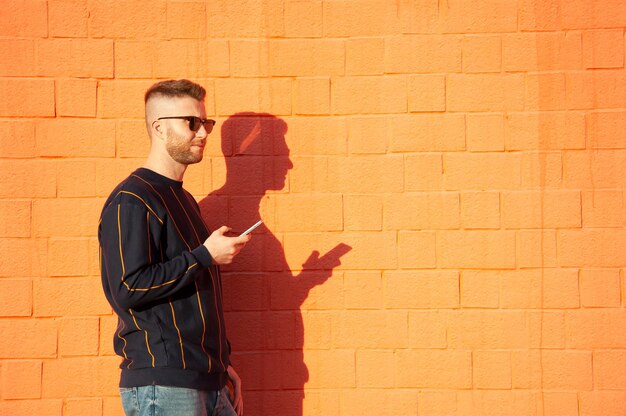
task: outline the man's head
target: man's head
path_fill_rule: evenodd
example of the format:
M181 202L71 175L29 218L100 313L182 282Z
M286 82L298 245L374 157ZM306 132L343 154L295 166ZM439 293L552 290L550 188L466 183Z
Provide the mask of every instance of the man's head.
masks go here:
M146 126L154 148L164 151L176 162L187 165L201 161L206 137L212 131L214 120L206 120L206 114L204 105L205 89L201 86L188 80L183 79L162 81L155 84L148 89L145 95Z

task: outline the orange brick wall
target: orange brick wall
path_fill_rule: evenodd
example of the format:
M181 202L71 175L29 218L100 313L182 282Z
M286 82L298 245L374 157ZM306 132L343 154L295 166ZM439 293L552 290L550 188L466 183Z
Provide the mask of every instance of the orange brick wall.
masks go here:
M188 170L186 181L212 226L226 223L242 230L259 210L267 226L224 274L226 310L236 366L244 380L247 415L598 416L626 416L626 92L625 49L626 7L623 0L312 0L189 0L3 0L0 12L0 415L121 416L117 388L119 359L112 352L112 334L117 323L100 290L96 230L102 202L118 181L142 163L149 147L142 120L142 93L154 80L186 77L207 87L207 113L219 120L204 161ZM231 116L241 112L262 113L262 122L288 129L265 137L275 147L247 158L235 158L226 139L226 163L219 136L235 135L246 119ZM350 251L323 256L342 242ZM279 170L289 171L283 185Z

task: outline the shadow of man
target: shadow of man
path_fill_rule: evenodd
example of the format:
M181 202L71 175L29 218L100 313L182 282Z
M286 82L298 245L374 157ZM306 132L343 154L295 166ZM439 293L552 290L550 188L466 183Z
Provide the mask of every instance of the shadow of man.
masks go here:
M225 311L229 339L233 346L232 362L242 379L244 391L244 407L246 415L266 415L299 416L303 414L304 385L309 380L309 372L303 358L304 328L301 306L312 288L325 282L340 263L339 258L352 248L341 243L321 257L319 251L313 251L298 274L294 275L287 264L281 241L283 236L274 234L263 224L254 231L254 237L239 255L231 267L223 267ZM212 231L225 224L232 228L234 233L240 233L260 219L263 203L269 201L268 191L282 191L285 187L288 171L293 168L285 138L288 127L285 121L270 114L247 112L233 115L224 122L221 132L221 143L226 165L226 182L198 203L206 223ZM305 221L307 213L294 213Z

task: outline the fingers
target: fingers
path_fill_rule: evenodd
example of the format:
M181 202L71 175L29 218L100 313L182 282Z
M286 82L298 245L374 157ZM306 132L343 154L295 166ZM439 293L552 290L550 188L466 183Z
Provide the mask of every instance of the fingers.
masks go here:
M217 230L216 231L218 234L223 235L231 230L231 228L227 226L223 225L225 226L222 226Z

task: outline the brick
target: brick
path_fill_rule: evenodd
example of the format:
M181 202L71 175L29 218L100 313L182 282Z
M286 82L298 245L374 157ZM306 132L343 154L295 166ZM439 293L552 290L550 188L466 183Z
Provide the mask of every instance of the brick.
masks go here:
M461 273L460 282L460 300L462 308L479 308L483 309L490 308L498 308L500 301L500 283L502 279L500 271L476 271L466 270Z
M33 40L19 39L0 39L0 76L36 76L35 65L35 43Z
M114 314L109 316L100 316L99 337L99 356L105 356L116 355L114 350L113 345L114 334L119 324L117 315Z
M585 116L581 113L559 113L551 112L549 113L513 113L508 115L506 126L506 150L550 150L585 149Z
M278 195L276 199L277 219L277 231L316 231L320 230L333 231L343 230L343 203L341 195L315 195L293 194L291 195ZM302 213L306 215L306 220L301 216L293 213Z
M383 203L381 197L370 195L343 195L343 225L346 230L363 231L369 230L373 231L382 229Z
M97 118L134 118L143 119L145 115L145 108L143 99L146 90L151 86L151 82L141 81L99 81L98 87Z
M515 233L510 231L490 231L482 230L462 231L441 231L437 237L437 257L439 267L448 268L477 268L490 269L511 268L515 267Z
M119 372L119 357L82 357L57 359L44 362L43 369L42 396L46 398L85 397L112 396L118 394ZM65 380L61 384L59 380Z
M321 115L330 113L330 80L327 78L296 78L294 88L295 88L294 109L294 113L301 115Z
M53 0L48 2L48 13L49 33L51 37L84 38L88 36L88 26L89 12L88 1L84 0L75 1L61 0Z
M526 109L532 111L561 110L569 109L566 96L566 75L562 72L550 72L546 73L529 73L526 77Z
M511 309L534 309L541 308L542 304L542 274L541 270L533 269L523 270L503 271L501 275L500 288L500 307Z
M323 33L323 16L322 1L295 1L284 3L284 28L285 36L291 38L304 37L308 38L315 37L321 37Z
M608 0L604 1L594 0L588 1L576 0L561 5L561 11L562 25L564 29L585 28L604 28L621 27L625 26L626 20L626 11L621 7L622 3L616 0Z
M208 41L202 40L172 40L168 41L161 41L156 48L156 54L154 64L154 73L156 77L163 78L200 78L229 75L229 57L228 42L220 40L212 40ZM207 94L208 98L213 95Z
M65 416L76 416L89 414L95 416L101 416L103 403L101 398L92 398L88 399L83 398L79 399L66 399L63 411Z
M332 322L332 313L328 313L323 311L307 311L302 313L302 324L304 328L304 332L302 348L307 349L327 349L332 347L332 336L331 332ZM296 320L297 318L298 312L296 312Z
M339 240L352 248L349 252L340 256L340 269L362 270L383 269L397 269L396 238L396 232L344 232ZM328 234L312 233L289 233L284 235L284 253L289 269L293 271L301 270L303 264L309 256L312 250L320 251L322 257L338 245L336 237ZM334 258L338 255L333 251L331 257ZM323 264L327 264L325 259Z
M500 36L465 36L463 39L463 55L462 59L463 67L463 72L468 73L500 72L502 65L502 42Z
M411 371L401 371L397 373L397 387L430 388L462 389L470 388L472 384L472 366L471 352L467 351L439 350L397 350L396 355L396 369L411 369Z
M500 228L500 192L462 192L460 195L461 223L463 228L476 229L481 229Z
M46 37L48 34L48 14L46 1L36 0L32 0L27 2L20 0L9 0L3 4L3 12L0 18L0 36L15 37Z
M92 38L129 38L133 39L142 38L152 39L167 36L167 9L166 1L160 0L155 1L143 0L131 2L116 0L112 3L89 2L88 35Z
M0 196L11 198L39 198L54 197L56 194L56 171L55 162L51 161L37 160L32 159L30 160L0 160L0 172L4 172L0 177Z
M443 190L443 163L441 154L434 154L424 153L426 154L407 155L405 158L405 173L404 182L406 191L428 191Z
M322 388L327 389L356 387L355 351L349 350L333 349L335 350L304 350L304 360L309 368L309 379L307 383L307 388Z
M156 43L149 41L125 40L116 40L114 47L114 56L115 78L152 78L153 76L156 57L155 48Z
M437 416L448 416L457 414L457 395L456 391L446 391L442 390L440 391L418 391L418 415Z
M624 37L623 30L582 31L582 35L583 64L585 68L622 68L624 65Z
M545 416L579 416L578 395L574 392L543 392L543 407Z
M59 334L59 353L61 357L74 356L97 355L99 346L99 317L66 318L61 319Z
M407 111L407 97L406 78L402 76L385 76L383 77L344 77L331 79L331 109L334 114L362 114L403 113Z
M483 190L516 189L520 188L521 178L521 155L514 153L488 153L452 154L444 154L443 160L445 188L451 190Z
M289 190L292 192L317 192L329 190L329 183L332 179L328 177L328 166L327 159L322 157L291 157L290 159L293 163L294 167L289 172Z
M0 280L0 316L6 317L27 316L31 316L33 299L32 292L32 279L14 279L4 278Z
M240 77L260 77L269 75L269 42L266 40L248 40L237 39L229 41L231 76ZM297 3L288 3L292 5Z
M439 310L433 311L409 311L409 348L425 348L442 349L447 347L447 330L449 315L445 312Z
M348 310L333 315L332 326L332 333L333 345L337 348L406 348L408 344L408 326L407 313L403 311L354 310Z
M145 158L112 159L110 158L96 160L96 171L95 175L96 183L96 192L99 197L107 197L120 182L131 174L134 170L143 165ZM146 137L144 140L149 140Z
M320 270L321 267L331 268L327 266L316 267L315 263L310 266L307 264L304 271L297 275L295 279L286 272L275 276L270 283L270 304L272 310L294 310L301 307L305 310L343 309L343 276L340 272L324 271ZM324 264L324 258L319 262ZM307 260L312 263L311 259Z
M591 416L595 415L612 416L618 416L623 415L626 411L626 394L622 391L595 391L591 392L579 392L579 409L581 416Z
M38 155L48 157L52 156L61 157L115 157L115 122L106 120L55 119L38 122L36 126L36 145ZM89 140L83 140L88 131Z
M34 286L34 316L41 317L102 315L110 314L111 308L104 296L99 277L87 277L85 278L77 278L51 279L45 278L35 281Z
M206 34L206 16L205 4L201 2L189 2L179 3L175 2L167 5L166 21L167 25L167 34L169 38L205 38Z
M515 111L524 109L524 77L520 74L477 74L463 75L451 74L446 81L446 111Z
M62 79L57 81L56 86L56 95L57 113L61 116L88 117L95 117L96 113L96 106L97 84L96 80Z
M542 273L543 308L574 309L580 307L580 294L578 269L544 269Z
M448 349L529 349L531 342L531 336L526 313L521 311L505 311L495 310L491 311L485 310L479 311L464 310L450 313L448 329Z
M380 272L368 271L348 271L344 273L344 297L346 309L380 309L383 305L383 298L381 295L383 288L382 277Z
M283 23L284 9L283 1L271 0L264 2L250 3L245 0L217 0L206 5L207 9L208 38L260 38L284 36L285 31ZM242 14L242 10L247 11Z
M585 151L578 151L564 152L563 157L563 186L567 188L584 188L591 189L614 188L621 188L626 182L626 174L622 168L624 163L626 163L626 152L619 150L594 150L593 152Z
M23 320L25 319L16 320L4 319L0 321L0 326L3 336L0 340L0 358L7 358L16 359L25 358L29 359L36 358L52 358L56 357L57 349L57 323L52 320L31 319Z
M354 390L342 390L340 398L340 404L339 411L335 414L366 414L369 412L380 415L413 415L417 414L418 404L418 396L417 391L410 389L356 389ZM376 396L376 400L371 399Z
M436 268L436 233L432 232L399 231L398 236L398 250L399 266L404 269L423 268Z
M384 289L385 305L387 309L422 309L455 308L459 307L459 276L457 272L447 271L397 271L384 273Z
M96 163L92 161L73 160L69 161L62 161L58 162L58 176L57 193L59 197L87 197L96 195Z
M30 201L6 200L0 200L0 237L30 237L31 233L30 225L31 219L31 205Z
M329 159L329 177L334 179L328 191L335 191L345 193L364 193L368 194L383 193L393 193L402 192L404 174L403 159L401 155L395 155L373 156L366 155L357 157L338 157Z
M41 382L42 362L39 360L17 361L19 360L7 360L3 366L3 376L2 395L3 399L39 399L41 396Z
M623 104L626 100L626 72L620 69L608 69L604 71L593 71L571 72L566 73L566 105L571 109L623 108Z
M32 400L8 400L0 402L0 413L13 416L29 416L35 414L44 414L50 416L62 416L63 402L61 399L55 400L47 400L36 399Z
M564 312L560 311L546 312L538 312L532 311L529 315L529 323L531 334L531 343L534 348L562 350L567 346L566 340L565 321Z
M412 194L408 193L392 197L387 197L384 202L383 213L383 221L384 229L391 230L423 230L452 229L458 228L460 223L459 210L459 198L458 194L449 192L450 193L416 193Z
M323 3L323 7L324 37L333 37L370 36L389 35L397 33L399 22L397 18L396 9L383 0L350 0L341 2Z
M346 67L345 69L346 75L381 75L384 73L385 57L385 41L381 38L350 38L346 40Z
M3 158L29 158L36 156L35 145L35 125L33 121L10 120L0 122L0 152Z
M606 190L599 190L595 191L582 191L582 213L583 225L585 228L594 227L620 227L624 225L624 196L622 192Z
M593 351L593 380L595 388L605 390L618 390L623 389L626 384L626 378L624 370L626 366L626 352L622 351Z
M384 73L408 73L412 74L447 73L462 72L462 38L455 36L425 35L410 35L399 37L389 37L385 39Z
M511 351L512 383L512 387L515 389L541 389L542 383L542 362L541 351L533 349L526 349L524 350L515 350Z
M578 390L591 390L593 382L592 375L592 356L590 352L580 351L556 351L542 350L543 378L544 388L549 389Z
M322 390L318 392L306 392L306 397L303 401L296 393L296 403L302 402L303 410L303 414L340 414L339 406L340 394L338 391L330 391ZM282 398L282 403L286 403L288 407L281 413L285 414L295 407L293 406L289 406L290 402L283 399ZM271 401L273 406L275 406L280 403L281 397L279 397L275 400L269 400L264 403L266 405L270 404L269 401ZM271 410L264 412L258 412L261 414L265 413L268 414L276 413L276 411ZM298 403L295 408L299 407Z
M50 276L86 276L89 272L89 241L85 239L62 239L54 238L49 240L49 257L48 272Z
M574 191L522 191L518 192L502 192L502 224L504 228L512 229L529 228L576 228L581 227L581 199L580 192Z
M559 265L566 267L622 267L626 260L626 256L622 248L626 246L626 234L620 230L608 229L559 230L557 236L557 251Z
M409 76L408 83L408 98L409 112L420 112L445 111L445 77L441 76L423 75Z
M459 151L465 149L465 119L463 115L443 115L417 114L419 115L401 116L395 117L392 123L392 129L389 150L393 152L436 151Z
M496 33L507 32L512 32L517 30L517 10L518 4L514 1L507 1L489 0L477 5L470 0L462 0L441 10L443 31L446 33L475 33L492 32Z
M350 154L382 154L387 152L389 140L389 135L391 131L388 118L383 115L378 117L351 117L347 120L348 130L348 149Z
M543 190L547 188L561 188L563 180L563 160L561 152L524 152L522 156L521 165L521 175L522 189L531 189L538 188Z
M393 350L360 350L356 352L356 383L359 388L393 388L395 385L395 362Z
M125 158L143 158L148 154L151 145L150 140L146 132L145 122L137 120L122 120L117 123L115 130L116 132L116 153L118 157Z
M524 31L547 30L555 31L561 29L560 19L561 17L561 9L559 0L524 0L520 5L519 24L520 30Z
M621 310L617 309L612 309L604 308L602 309L583 309L568 311L566 313L566 328L567 344L569 348L578 349L624 349L626 346L626 334L623 329L626 328L626 318Z
M606 149L622 149L626 147L626 136L624 132L626 129L626 112L593 112L588 114L587 119L587 134L589 146L593 148Z
M512 384L512 371L511 352L507 351L474 351L472 354L473 380L473 387L481 389L510 389Z
M504 150L505 125L503 114L468 114L466 117L466 146L468 151L476 152L479 151L500 151Z
M582 269L580 277L580 291L581 303L583 307L619 307L620 303L621 289L620 274L619 270L613 269Z
M227 116L235 114L243 110L265 113L270 113L274 115L282 115L291 114L292 108L292 98L293 81L289 79L220 79L216 80L215 85L216 108L217 114Z
M496 416L524 416L541 414L541 394L533 391L497 390L475 390L473 391L462 391L458 393L457 405L459 409L467 409L468 413L461 414L472 414Z
M0 96L5 97L0 104L0 117L47 117L55 115L54 89L54 81L42 79L32 79L2 78L0 81Z
M41 76L57 76L107 78L113 78L114 69L113 41L102 39L49 39L37 41L37 74Z
M524 33L504 34L502 40L502 46L503 50L502 61L504 71L535 71L558 70L573 70L582 68L582 59L581 36L580 32L534 32L532 33Z
M343 41L328 39L304 39L300 40L270 40L269 47L269 54L272 58L269 62L269 73L273 76L324 76L343 75L345 71L345 44Z
M434 0L417 3L413 1L402 1L397 4L397 11L400 22L400 30L404 33L436 33L441 32L441 23L439 17L440 12L438 2Z
M0 248L4 258L9 259L19 259L19 261L6 261L0 262L0 276L5 277L31 277L45 274L45 269L47 254L47 242L43 240L38 240L19 238L2 238L0 241Z

